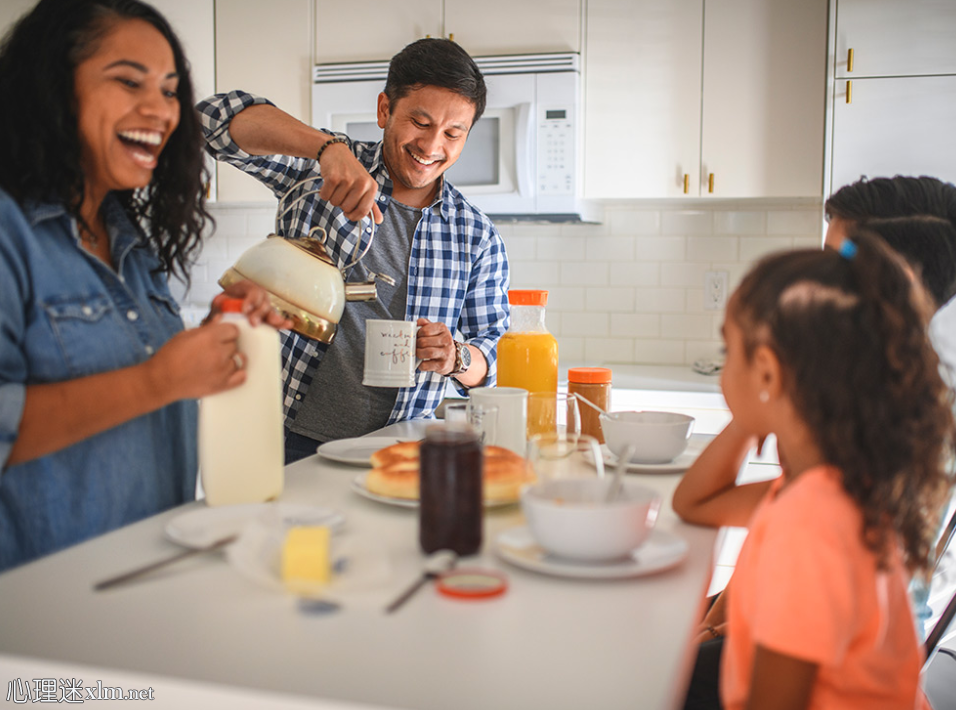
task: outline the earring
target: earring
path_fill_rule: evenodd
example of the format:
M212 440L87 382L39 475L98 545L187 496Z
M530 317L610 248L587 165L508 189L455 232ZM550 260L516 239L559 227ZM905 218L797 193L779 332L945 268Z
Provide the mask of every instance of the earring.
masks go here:
M764 390L759 395L759 399L761 403L766 403L768 402L770 397L768 391Z

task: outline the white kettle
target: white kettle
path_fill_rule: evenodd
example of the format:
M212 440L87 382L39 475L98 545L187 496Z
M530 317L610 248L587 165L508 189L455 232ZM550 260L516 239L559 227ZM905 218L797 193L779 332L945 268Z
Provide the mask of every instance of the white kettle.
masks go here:
M218 281L223 288L242 280L251 280L266 290L275 309L293 322L292 330L306 337L325 343L332 343L346 301L369 301L377 299L376 278L394 286L395 280L383 274L371 274L368 282L345 283L345 272L364 258L374 238L374 221L371 225L368 241L361 253L340 269L336 267L324 246L327 235L322 227L314 227L306 237L290 238L279 235L279 223L282 217L307 196L319 193L318 189L303 192L283 210L283 205L292 192L305 183L322 181L317 175L298 182L279 200L276 219L276 230L263 241L246 250ZM356 252L362 242L360 238L356 243ZM312 237L316 232L321 234L320 238Z

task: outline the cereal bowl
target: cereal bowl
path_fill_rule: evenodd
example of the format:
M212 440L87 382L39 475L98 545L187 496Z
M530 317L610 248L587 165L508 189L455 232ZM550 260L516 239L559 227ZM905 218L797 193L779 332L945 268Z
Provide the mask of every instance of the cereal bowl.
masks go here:
M552 479L529 486L522 492L521 503L532 536L546 552L565 558L585 562L603 562L625 557L642 544L652 529L662 500L655 491L632 481L625 480L620 494L612 502L605 502L612 478L599 478Z
M602 428L608 448L617 456L621 455L629 445L634 447L629 462L641 464L655 464L668 463L684 452L693 429L694 418L685 414L656 411L624 411L600 415Z

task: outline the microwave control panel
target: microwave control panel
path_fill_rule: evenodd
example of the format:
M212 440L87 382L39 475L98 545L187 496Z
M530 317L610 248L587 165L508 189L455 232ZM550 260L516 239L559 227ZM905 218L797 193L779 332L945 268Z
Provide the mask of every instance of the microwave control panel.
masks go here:
M576 157L576 129L573 118L573 108L543 107L540 112L538 127L537 191L539 195L573 195Z

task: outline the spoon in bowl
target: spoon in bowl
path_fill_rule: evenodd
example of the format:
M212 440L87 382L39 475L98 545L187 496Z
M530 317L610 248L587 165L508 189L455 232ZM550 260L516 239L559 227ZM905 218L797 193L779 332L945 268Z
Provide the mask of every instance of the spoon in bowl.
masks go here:
M580 401L586 404L601 414L610 417L610 413L609 413L580 394L576 392L572 394Z
M624 474L631 457L633 455L635 448L632 444L628 444L622 452L618 459L617 465L615 469L614 476L612 480L605 499L605 503L611 502L617 498L621 492Z

